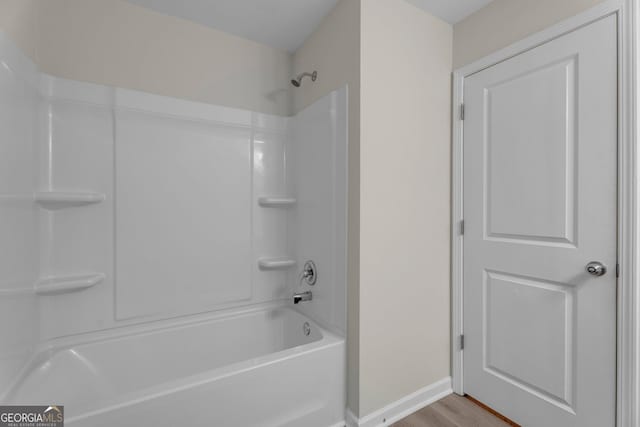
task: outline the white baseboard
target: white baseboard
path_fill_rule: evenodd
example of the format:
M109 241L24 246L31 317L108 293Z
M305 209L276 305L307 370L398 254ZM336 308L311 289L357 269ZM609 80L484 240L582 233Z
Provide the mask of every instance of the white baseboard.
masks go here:
M347 408L347 426L352 427L380 427L387 426L436 401L452 393L452 386L451 377L447 377L423 388L396 401L374 412L359 419Z

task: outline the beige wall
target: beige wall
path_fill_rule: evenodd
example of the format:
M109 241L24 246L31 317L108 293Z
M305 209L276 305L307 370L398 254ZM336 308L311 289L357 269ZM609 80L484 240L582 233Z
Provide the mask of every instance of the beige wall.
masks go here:
M294 111L299 111L331 91L347 84L349 93L349 162L348 277L348 385L347 393L348 405L354 413L358 413L359 355L359 244L360 154L360 0L341 0L315 31L298 50L294 55L293 62L294 73L317 70L319 75L315 83L306 79L301 87L293 90L293 99Z
M31 58L35 59L37 46L37 36L36 29L37 25L36 18L36 0L0 0L0 29L5 32L24 53Z
M0 0L0 27L7 32L22 49L34 58L44 72L65 78L123 87L176 97L274 114L287 115L291 112L289 84L291 69L291 54L181 19L168 16L119 0ZM32 31L24 22L37 13L37 25Z
M363 416L450 375L450 208L450 128L452 29L450 25L401 0L366 0L362 2L361 69L360 220L360 379L359 416Z
M470 63L500 49L587 9L599 3L604 0L494 0L494 1L454 26L453 65L457 68Z
M452 38L452 27L401 0L342 0L316 31L293 56L294 72L318 70L319 76L315 83L308 82L292 93L295 112L344 84L349 84L349 180L349 290L348 407L360 418L423 387L449 376L449 221L450 85ZM423 272L430 269L428 278Z
M305 79L305 84L293 91L293 99L294 111L299 111L334 90L348 84L352 99L359 100L360 62L360 0L341 0L314 32L295 53L293 59L293 69L295 74L305 71L318 70L318 78L314 83ZM354 119L359 118L359 114L354 114ZM358 106L358 102L353 102L352 106Z

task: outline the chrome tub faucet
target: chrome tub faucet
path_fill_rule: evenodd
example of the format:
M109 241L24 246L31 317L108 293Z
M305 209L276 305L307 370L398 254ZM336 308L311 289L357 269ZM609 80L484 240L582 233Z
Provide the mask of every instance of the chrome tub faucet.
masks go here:
M307 292L297 293L293 295L293 300L294 304L299 304L297 303L311 301L312 299L312 292L310 291L305 291Z

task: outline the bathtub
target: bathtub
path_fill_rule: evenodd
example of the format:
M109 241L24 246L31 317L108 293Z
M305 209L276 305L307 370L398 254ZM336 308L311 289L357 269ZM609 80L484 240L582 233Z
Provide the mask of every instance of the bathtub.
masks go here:
M53 404L64 405L67 426L210 426L231 427L270 426L323 427L344 425L345 397L345 342L343 337L322 328L292 308L283 306L270 306L217 315L160 327L130 327L118 333L112 331L83 340L76 338L61 340L40 352L20 379L1 400L11 404Z

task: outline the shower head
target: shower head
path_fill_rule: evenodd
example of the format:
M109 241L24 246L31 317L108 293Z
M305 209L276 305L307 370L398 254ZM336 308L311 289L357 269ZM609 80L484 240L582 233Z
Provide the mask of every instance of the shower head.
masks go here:
M291 84L296 87L300 87L301 85L302 79L307 76L311 77L311 80L314 81L317 79L317 71L313 71L312 73L306 72L302 73L296 77L297 78L291 80Z

